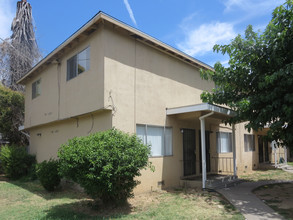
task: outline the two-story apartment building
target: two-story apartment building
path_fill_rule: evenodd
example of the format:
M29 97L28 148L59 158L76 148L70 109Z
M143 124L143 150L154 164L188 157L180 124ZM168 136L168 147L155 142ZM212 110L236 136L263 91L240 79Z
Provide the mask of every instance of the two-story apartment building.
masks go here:
M199 72L200 68L213 70L211 67L121 22L105 14L100 12L46 57L24 76L18 82L26 86L25 97L25 128L30 134L30 153L36 154L38 162L57 156L58 148L69 139L77 136L81 136L115 127L126 132L135 133L146 143L151 143L152 155L149 159L155 167L155 173L148 170L143 170L137 191L144 191L164 187L178 186L181 179L192 176L199 176L202 172L234 174L258 168L259 162L269 161L270 148L268 143L262 141L261 134L257 135L250 133L244 129L244 124L238 124L231 127L223 124L222 120L228 117L233 117L233 112L225 108L204 103L200 100L200 94L206 90L211 90L215 85L211 82L202 80ZM201 144L207 149L202 152Z

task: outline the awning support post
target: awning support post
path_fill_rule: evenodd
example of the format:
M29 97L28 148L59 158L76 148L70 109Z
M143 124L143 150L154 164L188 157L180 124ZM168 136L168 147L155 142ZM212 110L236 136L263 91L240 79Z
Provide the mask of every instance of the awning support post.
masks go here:
M199 117L201 128L201 143L202 161L202 188L205 189L206 187L207 174L206 171L206 149L205 132L205 118L210 116L215 113L213 112L211 112L203 116Z
M232 143L233 159L233 172L234 176L237 176L237 167L236 152L236 146L235 131L235 124L232 124Z
M277 167L277 155L276 148L275 144L276 144L275 140L271 142L271 147L273 151L274 149L274 159L275 167Z

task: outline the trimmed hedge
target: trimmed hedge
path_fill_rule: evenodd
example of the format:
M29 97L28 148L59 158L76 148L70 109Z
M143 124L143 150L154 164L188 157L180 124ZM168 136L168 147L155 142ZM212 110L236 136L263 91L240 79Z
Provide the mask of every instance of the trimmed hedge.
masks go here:
M125 201L129 197L133 196L133 189L139 182L133 178L141 175L140 170L148 165L148 157L150 154L150 148L142 143L142 141L135 135L130 135L116 129L111 129L106 131L94 134L84 137L77 137L70 140L59 149L58 156L60 160L60 166L59 171L64 177L68 178L81 185L90 196L94 199L101 199L105 203L119 203Z
M28 154L25 148L25 147L15 145L11 145L11 146L6 145L1 147L0 157L2 169L3 169L4 173L8 178L13 179L18 179L28 174L31 169L32 165L36 163L36 159L34 155L32 155Z

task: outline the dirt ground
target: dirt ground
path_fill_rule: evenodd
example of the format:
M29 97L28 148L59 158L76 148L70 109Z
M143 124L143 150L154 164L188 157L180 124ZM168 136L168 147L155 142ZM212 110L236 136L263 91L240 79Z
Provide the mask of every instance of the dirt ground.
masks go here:
M272 208L282 215L288 219L293 219L293 183L283 183L281 184L277 184L267 185L257 188L254 192L257 196Z

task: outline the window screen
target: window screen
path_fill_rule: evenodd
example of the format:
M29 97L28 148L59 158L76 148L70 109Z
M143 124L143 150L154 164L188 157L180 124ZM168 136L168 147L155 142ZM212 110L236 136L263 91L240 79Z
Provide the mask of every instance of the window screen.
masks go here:
M151 146L151 155L154 156L167 156L172 155L172 128L161 127L157 126L141 125L137 125L136 129L137 135L138 137L142 139L143 143Z
M232 152L232 133L224 132L218 132L216 133L217 143L217 152L220 153L225 153Z

